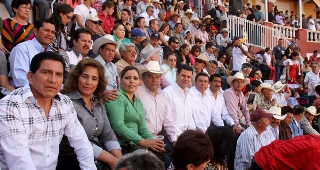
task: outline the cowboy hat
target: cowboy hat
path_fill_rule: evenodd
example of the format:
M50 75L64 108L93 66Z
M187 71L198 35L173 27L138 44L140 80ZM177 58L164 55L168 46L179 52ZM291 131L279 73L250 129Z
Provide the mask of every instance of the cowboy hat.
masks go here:
M200 22L200 19L197 17L193 17L190 19L190 23L191 22L195 21Z
M137 65L137 69L138 69L140 74L142 75L143 73L148 72L159 74L162 74L163 73L160 68L160 64L156 61L149 61L146 65L140 64Z
M176 16L180 17L180 15L175 13L171 14L170 14L169 18L171 19L172 17Z
M192 14L193 14L193 11L191 9L187 9L184 13L185 14L189 14L187 13Z
M104 35L105 36L99 38L95 41L94 41L93 45L92 50L95 55L99 55L99 50L102 45L107 44L114 44L116 47L117 48L119 44L118 42L115 42L113 36L109 34L108 34Z
M226 28L224 28L220 31L221 33L225 32L229 32L230 31Z
M86 18L86 20L94 21L98 21L101 22L103 21L99 19L97 15L91 14L89 14Z
M276 93L277 93L283 89L286 85L281 83L279 80L278 82L276 82L273 86L274 89Z
M163 3L158 0L152 0L149 2L153 3L157 3L161 4Z
M249 83L249 79L244 77L243 73L239 72L235 73L235 75L231 76L230 75L227 79L227 83L231 86L233 81L236 79L239 79L244 80L244 85L248 84Z
M261 86L262 89L268 89L274 91L276 90L270 85L272 84L266 83L262 83Z
M156 53L157 53L162 49L160 48L153 48L153 46L151 45L149 45L147 46L141 50L140 55L142 59L141 59L140 63L142 63L148 59L153 55Z
M210 63L207 56L205 54L201 53L195 58L198 59L199 59L205 62L205 66L208 67L210 66Z
M203 20L210 19L212 19L210 15L208 15L204 17Z
M286 119L284 118L288 115L286 114L282 116L281 115L281 108L279 107L273 106L268 110L267 111L271 113L272 113L274 118L281 120Z
M315 106L311 106L307 108L305 108L306 113L307 112L308 112L314 116L318 116L320 114L317 114L317 108L316 110Z

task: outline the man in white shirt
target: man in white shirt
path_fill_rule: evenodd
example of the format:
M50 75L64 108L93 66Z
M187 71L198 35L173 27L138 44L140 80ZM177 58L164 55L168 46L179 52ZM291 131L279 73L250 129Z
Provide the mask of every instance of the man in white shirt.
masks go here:
M33 57L27 76L29 83L9 94L0 101L0 139L1 137L0 166L3 169L26 169L30 170L43 169L56 169L59 151L59 145L64 134L73 148L78 160L81 169L89 169L95 170L96 166L94 162L93 149L84 130L77 117L74 107L70 98L59 93L63 79L65 63L59 54L52 52L41 52Z
M228 126L232 127L235 133L240 134L241 132L241 130L235 126L235 124L233 120L230 116L227 109L225 102L224 95L223 97L223 92L221 92L221 88L222 80L221 76L218 74L213 74L210 76L209 83L210 86L208 90L210 94L211 98L211 100L210 100L213 107L213 109L211 113L211 119L214 125L215 124L217 126L224 126L224 120Z
M158 15L161 10L161 4L163 3L158 0L152 0L150 1L153 5L154 9L154 18L157 19L158 17Z
M282 13L281 12L277 12L279 13L275 16L276 22L276 24L283 25L284 25L283 20Z
M145 26L148 27L149 27L149 21L153 19L155 19L154 16L154 8L153 6L149 6L146 8L146 12L144 12L139 15L140 17L144 17L145 19Z
M270 113L268 113L261 109L257 109L250 115L252 124L243 132L241 134L237 141L237 143L234 164L234 170L246 170L251 168L251 165L254 154L263 146L265 146L271 143L271 141L268 137L269 140L265 140L263 133L267 130L267 126L269 125L269 120L274 116Z
M318 64L317 62L313 62L312 61L311 66L312 71L307 73L304 80L305 86L308 86L308 103L311 107L312 106L314 101L316 98L316 93L315 89L316 85L320 83L319 68Z
M77 5L74 10L74 14L77 22L76 23L75 31L76 30L80 28L85 28L85 22L88 15L92 15L97 16L97 13L95 9L91 7L94 1L90 0L86 0L81 4Z
M248 52L248 48L247 46L240 43L236 44L234 44L234 48L232 50L232 56L233 56L232 60L233 64L232 71L232 75L233 75L241 70L242 64L246 63L247 56L248 57L250 57L250 54Z
M68 72L80 61L87 55L90 49L91 45L91 35L90 31L86 29L80 28L75 31L74 36L73 42L74 46L71 51L61 52L66 64L66 72Z
M194 121L195 121L196 129L205 133L207 129L210 125L211 121L212 103L211 96L209 91L207 91L208 87L209 77L207 73L201 72L196 75L195 80L195 86L191 87L189 91L190 95L192 95L192 100L193 100L192 104L192 109Z
M311 30L316 31L315 22L315 20L311 17L313 16L309 16L308 19L308 30Z
M169 52L164 56L163 63L161 66L161 71L165 73L164 74L163 77L171 84L173 84L176 80L176 70L177 72L176 65L177 57L174 52Z
M213 42L207 42L205 46L205 52L203 52L208 58L209 61L214 60L216 60L216 55L215 57L213 53L215 49Z
M289 88L287 86L288 92L287 94L282 93L284 92L284 87L285 89L286 85L281 83L280 81L276 82L272 87L273 87L275 91L272 96L272 100L275 99L275 106L280 107L280 108L286 106L287 106L287 99L291 96L291 92Z
M265 138L266 142L267 140L271 140L271 142L275 140L279 140L279 128L280 120L281 120L285 119L287 115L286 114L281 116L281 107L273 106L267 111L273 114L273 117L269 119L270 124L268 125L267 129L264 133Z
M172 84L163 90L162 92L165 96L167 100L171 105L170 106L172 111L172 115L174 120L174 124L178 127L178 130L173 134L168 136L173 145L174 147L177 140L178 136L186 130L195 130L196 128L193 117L192 112L192 101L193 103L192 97L189 92L188 86L191 82L192 75L193 71L192 67L188 65L180 65L182 66L178 68L176 78L176 82Z

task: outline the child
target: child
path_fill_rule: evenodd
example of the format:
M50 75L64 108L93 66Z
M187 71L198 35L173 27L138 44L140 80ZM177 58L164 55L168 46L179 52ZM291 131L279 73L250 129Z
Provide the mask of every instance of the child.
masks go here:
M299 104L296 98L298 93L297 94L295 89L291 89L291 98L290 96L287 100L287 102L289 106L293 107L297 105L299 105Z

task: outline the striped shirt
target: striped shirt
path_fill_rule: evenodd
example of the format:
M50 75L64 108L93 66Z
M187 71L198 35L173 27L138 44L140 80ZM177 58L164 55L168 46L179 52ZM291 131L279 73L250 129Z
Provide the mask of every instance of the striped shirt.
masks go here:
M0 101L0 139L1 143L0 160L1 169L55 169L57 164L57 160L59 152L59 144L64 134L67 137L77 156L81 169L96 169L93 156L93 150L85 132L78 119L77 114L70 99L66 96L59 93L52 99L52 105L50 109L48 119L45 115L44 110L38 105L38 101L34 97L29 85L27 85L14 91Z
M262 146L265 146L271 143L271 142L270 138L264 138L266 130L260 134L258 134L254 126L250 125L244 132L242 132L237 142L235 158L234 163L234 170L246 170L250 168L251 167L251 163L254 155Z

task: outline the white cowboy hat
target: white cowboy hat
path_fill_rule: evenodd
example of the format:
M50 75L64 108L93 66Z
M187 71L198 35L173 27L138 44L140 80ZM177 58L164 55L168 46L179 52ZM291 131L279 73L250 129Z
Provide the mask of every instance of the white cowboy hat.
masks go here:
M248 84L249 83L249 79L244 77L243 73L238 72L236 73L234 74L236 75L230 76L227 78L227 83L231 86L233 81L236 79L239 79L244 80L244 85Z
M205 54L201 53L195 58L198 59L199 59L205 62L205 67L209 67L210 65L210 63L207 56Z
M273 86L274 89L276 93L282 90L286 85L281 83L279 80L278 82L276 82Z
M153 48L153 46L151 45L149 45L147 46L141 50L140 55L142 59L141 59L140 63L142 63L148 59L149 58L156 53L157 53L162 49L160 48Z
M149 2L153 3L157 3L161 4L163 3L158 0L152 0Z
M210 19L212 19L210 15L208 15L204 17L203 20Z
M261 86L262 89L268 89L274 91L276 90L270 85L272 84L266 83L262 83Z
M185 14L189 14L187 13L192 14L193 14L193 11L191 9L187 9L184 13Z
M281 108L280 107L272 106L269 110L265 110L273 114L273 117L280 120L286 119L284 118L288 115L286 114L282 116L281 115Z
M315 106L311 106L307 108L305 108L305 112L306 111L313 115L314 116L318 116L319 114L318 115L317 110Z
M116 47L117 48L119 44L118 42L114 41L114 39L112 35L108 34L104 35L103 37L101 37L94 41L93 45L92 50L95 55L99 55L99 49L101 45L108 44L114 44Z
M193 17L190 19L190 23L191 22L195 21L200 22L200 19L197 17Z
M86 18L86 20L97 21L101 22L103 21L99 19L97 15L91 14L89 14Z
M184 1L180 1L176 4L178 5L181 4L185 4L185 2Z
M137 65L137 69L138 69L141 75L146 72L156 73L158 74L162 74L163 72L161 71L160 64L156 61L149 61L146 65L140 64Z
M229 32L230 31L226 28L224 28L220 31L221 33L225 32Z

